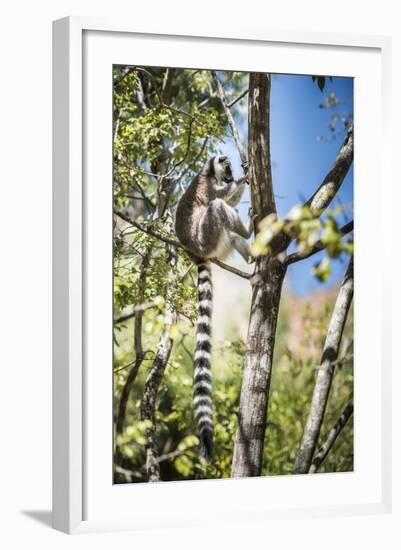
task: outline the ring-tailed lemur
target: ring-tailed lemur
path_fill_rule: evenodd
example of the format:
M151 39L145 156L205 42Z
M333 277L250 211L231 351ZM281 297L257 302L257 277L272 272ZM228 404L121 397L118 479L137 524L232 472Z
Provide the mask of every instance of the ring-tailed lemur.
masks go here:
M211 457L213 442L213 431L211 376L211 327L212 305L212 283L210 265L207 259L214 258L222 260L236 249L247 262L252 261L250 248L246 240L251 236L253 229L253 218L249 212L250 217L248 227L244 225L234 207L239 203L246 184L246 177L241 178L238 182L234 182L230 160L225 156L216 156L208 161L202 170L194 179L178 203L175 226L177 236L183 246L193 255L198 267L198 293L199 303L194 364L194 414L198 427L200 438L200 455L207 460Z

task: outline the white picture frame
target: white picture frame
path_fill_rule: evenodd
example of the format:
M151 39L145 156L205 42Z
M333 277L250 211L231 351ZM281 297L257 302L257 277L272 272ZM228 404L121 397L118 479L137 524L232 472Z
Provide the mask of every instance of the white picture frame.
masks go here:
M216 52L224 53L224 67L262 71L259 60L264 48L275 48L275 60L270 61L270 72L279 72L281 52L300 50L305 54L296 71L308 74L336 74L332 59L337 59L338 73L352 76L355 63L363 65L361 72L375 84L365 106L355 101L357 146L365 156L359 158L360 168L356 170L357 233L361 227L360 241L380 243L381 236L390 232L380 197L391 197L388 135L390 116L390 39L385 37L360 36L250 29L208 31L208 36L198 29L150 28L146 24L78 17L69 17L54 22L53 43L53 467L53 527L67 533L196 524L209 521L260 521L280 517L310 517L314 515L340 515L388 512L391 507L390 429L391 425L391 366L388 311L383 310L390 300L386 273L378 268L369 275L377 294L375 305L377 313L374 328L360 325L360 338L371 339L378 329L382 337L372 344L374 350L365 357L371 362L378 360L373 378L366 387L362 385L358 398L363 405L373 396L371 416L374 420L371 433L366 433L366 423L357 424L361 445L373 436L375 450L372 454L371 477L366 487L366 462L355 473L332 481L329 475L314 476L313 486L305 487L305 476L124 486L108 490L107 465L112 455L111 409L107 396L107 376L93 382L88 365L88 351L93 341L93 302L87 272L107 266L108 244L104 256L91 257L91 224L108 238L109 226L102 216L107 210L111 192L103 191L95 195L85 188L85 179L92 176L86 162L93 152L84 132L91 132L91 104L102 110L107 103L109 91L88 97L84 88L90 78L102 77L103 65L115 56L115 63L143 63L146 48L147 62L162 66L175 65L180 54L185 67L191 54L192 66L208 66ZM369 127L357 114L369 108L380 137L378 162L372 173L363 167L362 159L369 161L369 143L363 139ZM108 164L99 168L99 189L105 189L111 161L107 147L108 118L96 122L100 141L96 143L96 154ZM96 334L107 334L107 323L112 322L111 305L108 318L108 294L96 314L100 319ZM369 208L378 204L381 231L369 232ZM198 504L210 507L210 518L200 518L192 498L195 491ZM369 187L358 186L358 177L371 183L374 174L376 181L375 196L369 197ZM142 59L134 61L126 45L134 40ZM102 458L110 439L109 454L95 463L89 458L93 446ZM313 72L312 68L322 63L332 63L329 71ZM94 410L105 430L96 430L92 421ZM356 280L365 259L356 257ZM287 505L292 485L299 498ZM241 54L245 47L255 53L250 61ZM142 506L134 512L132 502L139 494ZM89 77L87 72L98 63L100 70ZM360 304L367 289L361 285L359 290ZM174 509L166 510L165 502L174 500ZM362 348L356 360L365 361ZM318 496L324 492L329 496L320 502ZM266 488L273 501L266 503ZM216 506L209 503L212 490ZM119 514L119 502L127 512ZM161 39L166 48L157 47ZM263 485L263 495L257 495ZM103 282L107 289L107 275Z

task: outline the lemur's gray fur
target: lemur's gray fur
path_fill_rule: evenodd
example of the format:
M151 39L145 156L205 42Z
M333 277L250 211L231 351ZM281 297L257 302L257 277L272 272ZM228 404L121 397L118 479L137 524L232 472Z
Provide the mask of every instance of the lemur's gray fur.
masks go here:
M246 228L234 208L239 202L245 187L246 181L245 177L235 182L233 178L231 164L227 156L216 156L208 161L200 173L194 179L179 201L176 216L176 234L181 243L195 256L203 259L212 258L225 259L235 248L247 262L251 261L251 255L249 246L246 240L251 236L253 229L253 221L251 217Z
M193 255L198 267L198 295L199 301L194 368L194 413L200 436L200 455L207 460L211 457L213 442L213 425L210 356L211 352L212 283L210 265L207 258L225 259L234 249L238 251L247 262L252 262L250 248L246 240L252 235L254 218L250 216L247 228L242 222L238 214L233 207L239 203L247 181L245 177L235 182L233 178L231 164L227 156L216 156L208 161L200 173L194 179L181 198L177 207L175 227L177 237L185 248Z

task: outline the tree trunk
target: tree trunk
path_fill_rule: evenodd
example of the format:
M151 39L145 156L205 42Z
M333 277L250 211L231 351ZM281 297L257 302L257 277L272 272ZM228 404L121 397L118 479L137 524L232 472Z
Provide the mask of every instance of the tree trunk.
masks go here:
M330 391L335 369L335 361L337 358L343 331L352 300L354 284L353 275L353 260L351 259L339 292L337 298L331 318L320 365L315 384L310 411L304 431L301 443L295 463L294 470L296 474L308 473L310 468L318 440Z
M268 396L271 377L276 328L282 285L286 270L285 254L271 254L257 259L255 273L252 279L252 300L243 378L241 390L238 424L234 449L231 476L236 477L257 476L261 474L264 441L267 419ZM252 204L259 220L276 211L272 185L269 132L270 96L270 75L251 72L249 84L249 119L248 123L249 171Z
M134 318L134 337L135 359L133 366L130 370L125 383L122 389L118 409L116 424L116 434L122 434L124 427L125 419L128 400L139 370L144 358L144 352L142 342L142 325L144 310L139 308L135 311ZM138 293L137 306L140 306L143 302L146 283L146 271L149 265L152 247L148 246L144 256L142 262L138 286ZM116 454L119 455L118 451Z
M141 403L141 420L147 420L150 424L146 431L147 442L146 445L146 469L149 482L160 481L160 470L158 458L158 451L156 437L156 429L155 412L157 393L166 368L171 351L173 342L171 335L171 328L176 322L176 316L173 305L173 294L175 291L175 276L174 272L177 260L176 249L171 245L167 245L168 258L167 259L170 269L167 276L171 281L167 288L164 321L152 367L146 381L143 395Z

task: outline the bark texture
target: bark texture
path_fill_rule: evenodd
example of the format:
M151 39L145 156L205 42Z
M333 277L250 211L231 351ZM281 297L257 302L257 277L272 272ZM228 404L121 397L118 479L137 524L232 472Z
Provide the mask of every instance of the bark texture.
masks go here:
M341 341L343 331L352 300L353 296L354 283L353 274L353 261L351 259L339 292L337 298L331 318L320 365L317 376L315 385L309 414L304 431L300 447L296 459L294 469L294 473L299 474L310 472L309 471L318 440L324 416L335 369L335 362L337 358Z
M276 207L273 193L271 167L270 150L270 89L271 85L270 76L262 73L250 73L249 87L248 150L249 173L248 174L251 191L251 201L257 215L263 217L276 212Z
M263 257L259 262L258 271L261 277L253 288L251 311L248 332L244 371L241 391L237 433L235 442L232 467L232 477L246 477L261 475L264 442L267 418L268 397L271 377L276 328L282 285L285 273L285 266L279 259Z
M286 270L285 256L273 254L256 259L255 274L252 280L252 300L243 378L242 382L237 430L232 463L232 477L242 477L257 476L261 474L264 441L266 428L268 399L277 321L282 285ZM249 84L249 120L248 135L249 181L251 188L252 205L259 219L276 212L272 186L269 134L270 92L270 78L267 74L251 73Z

